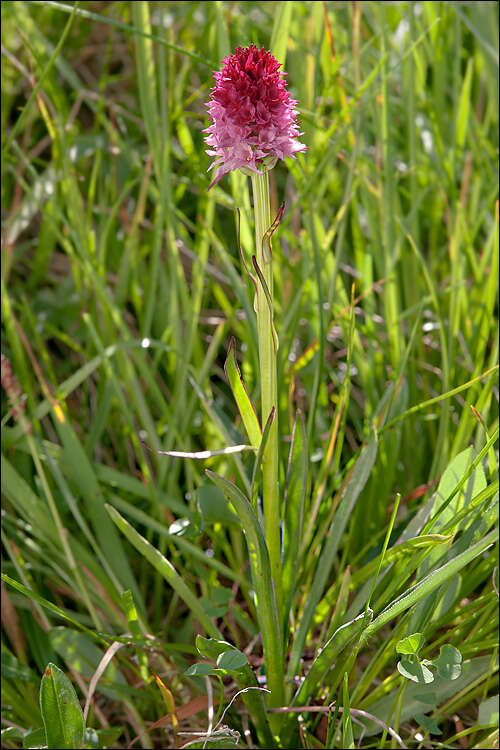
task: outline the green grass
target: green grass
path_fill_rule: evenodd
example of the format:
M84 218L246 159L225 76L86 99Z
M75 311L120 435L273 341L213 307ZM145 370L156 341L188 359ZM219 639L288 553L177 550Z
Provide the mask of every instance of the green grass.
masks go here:
M173 747L182 745L210 726L204 695L214 707L212 748L240 737L239 746L267 747L277 726L283 747L398 747L460 747L462 736L477 749L499 745L492 700L498 688L498 3L143 2L115 3L2 2L2 344L2 566L3 746L21 748L23 733L42 727L38 690L49 662L68 675L83 706L101 657L113 642L123 643L96 687L85 726L98 729L101 746ZM252 42L270 47L285 65L308 151L271 172L272 215L285 199L285 216L273 240L281 489L289 482L285 576L289 610L286 711L269 713L256 679L263 676L261 614L255 604L244 530L235 510L204 473L206 467L251 499L255 460L250 452L214 456L204 461L160 455L155 451L213 451L248 440L223 367L231 341L251 401L260 404L257 336L251 283L241 266L236 235L240 208L242 250L249 259L255 244L249 179L233 173L211 189L203 138L212 72L232 49ZM436 661L445 643L461 650L461 676L423 685L401 676L397 642L421 632L426 641L414 659ZM204 678L183 673L199 659L216 663L224 647L195 638L197 634L220 638L247 654L249 666ZM250 547L260 555L259 519L249 508ZM291 470L288 457L297 408L304 414L305 430L294 438ZM180 722L153 723L172 710L173 698ZM5 382L8 362L19 385Z

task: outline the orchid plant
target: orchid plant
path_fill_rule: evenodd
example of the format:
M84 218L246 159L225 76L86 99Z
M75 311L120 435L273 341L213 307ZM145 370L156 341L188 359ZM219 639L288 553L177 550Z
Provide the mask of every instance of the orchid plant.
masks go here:
M273 321L273 258L270 237L282 217L283 204L275 221L271 222L269 187L269 172L279 160L307 149L298 139L301 134L297 122L296 101L290 97L280 63L265 49L251 45L246 48L238 47L235 52L224 60L222 70L213 74L216 82L207 105L212 124L206 130L207 153L215 158L210 168L216 170L211 187L230 171L236 169L251 177L254 203L255 227L255 253L252 257L253 273L242 256L242 261L255 287L254 308L257 316L260 374L262 432L245 389L238 389L236 379L232 378L233 389L241 415L258 456L262 466L263 530L256 514L251 519L253 535L245 523L253 567L254 584L261 625L271 707L282 706L285 698L284 669L287 619L284 607L284 592L281 530L283 523L279 478L277 360L278 338ZM234 504L236 489L220 477L209 471L211 477ZM258 585L261 578L268 578L265 586ZM267 558L269 558L269 576L266 576ZM246 516L252 511L247 507Z

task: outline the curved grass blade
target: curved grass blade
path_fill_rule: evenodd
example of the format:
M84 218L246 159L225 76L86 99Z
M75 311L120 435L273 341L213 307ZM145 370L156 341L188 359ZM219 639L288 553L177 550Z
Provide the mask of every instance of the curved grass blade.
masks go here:
M368 479L376 459L378 442L376 431L364 447L354 467L350 478L345 487L342 500L332 521L316 570L309 594L304 609L298 630L293 641L288 670L288 679L293 679L298 669L300 659L317 604L320 600L344 531L356 502Z
M368 613L364 612L349 622L338 628L321 650L313 662L305 679L296 694L293 701L293 705L304 705L313 692L318 689L327 673L331 668L339 654L347 650L348 646L358 638L364 627L369 625L373 617L373 611L369 608Z
M293 9L293 2L288 1L279 3L276 7L276 13L273 26L270 48L272 53L283 66L286 61L286 56L289 31Z
M18 591L39 604L49 611L61 618L88 635L93 639L108 646L110 644L100 636L71 617L62 609L48 601L34 590L29 589L19 582L3 573L1 575L1 580L8 584Z
M388 622L408 609L448 580L458 574L460 570L494 544L498 537L498 530L493 528L483 539L424 578L395 600L379 614L377 618L366 628L361 637L361 642L364 643L376 632Z
M302 533L303 513L307 482L307 467L308 463L306 430L302 412L297 410L292 433L286 482L284 505L284 520L282 542L283 588L284 614L283 623L287 622L294 592L299 556L299 551Z
M106 503L105 508L118 528L132 544L151 564L176 592L189 608L208 634L214 637L221 637L218 629L207 615L195 594L189 588L171 563L143 537L110 505Z
M276 706L282 705L283 697L283 649L280 636L278 615L267 547L261 527L248 499L235 485L224 478L207 469L206 473L223 492L233 505L241 520L247 542L254 586L257 598L257 608L262 634L268 683L272 693L271 699L271 705Z
M258 450L262 440L262 434L258 417L244 384L236 359L235 352L235 340L232 336L224 368L227 376L239 411L252 446Z
M252 476L252 505L254 512L258 519L258 493L259 485L257 481L258 472L261 466L262 458L268 438L271 426L274 420L276 411L274 405L268 417L262 434L262 438L255 461Z

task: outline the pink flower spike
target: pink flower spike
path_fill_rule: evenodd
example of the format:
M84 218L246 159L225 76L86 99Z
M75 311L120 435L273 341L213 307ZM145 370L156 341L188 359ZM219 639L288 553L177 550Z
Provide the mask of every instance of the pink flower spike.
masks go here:
M205 138L208 154L215 158L209 169L216 168L214 179L209 189L231 170L243 168L261 174L263 169L272 168L278 158L295 157L296 153L308 148L297 140L301 134L297 122L296 100L291 99L286 87L285 73L279 72L281 65L266 49L251 45L246 48L238 47L233 54L224 59L222 71L214 72L216 84L211 91L208 107L211 124L204 132L208 134Z

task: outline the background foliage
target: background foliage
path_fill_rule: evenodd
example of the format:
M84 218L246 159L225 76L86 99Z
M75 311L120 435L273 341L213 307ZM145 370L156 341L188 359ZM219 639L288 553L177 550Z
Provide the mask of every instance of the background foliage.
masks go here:
M498 4L494 2L167 2L2 2L2 557L8 585L2 584L3 745L19 747L26 732L46 727L44 709L69 676L83 705L90 692L85 742L121 748L138 735L141 747L172 746L191 740L178 732L207 730L207 701L218 703L218 684L184 672L198 657L195 634L220 635L245 652L256 675L263 673L242 528L203 474L205 466L249 488L252 459L223 456L201 462L158 455L147 449L197 451L245 441L223 366L232 335L249 394L258 403L259 390L252 289L238 259L236 207L240 208L242 251L252 251L253 225L247 177L233 173L210 191L202 129L213 70L236 45L263 44L285 62L290 90L299 103L307 153L274 169L271 179L273 212L284 199L287 208L275 242L283 486L296 407L305 415L309 476L292 619L295 631L310 609L300 669L306 674L316 651L338 627L364 611L370 591L375 623L386 607L449 563L455 572L404 609L395 610L352 657L312 683L311 703L342 707L336 716L305 714L297 739L306 747L393 747L396 740L372 722L360 733L360 710L391 724L409 746L496 747L498 569L496 565L498 392ZM438 683L422 702L422 683L404 675L405 664L436 660L444 643L461 651L462 675ZM152 567L152 548L136 552L104 506L112 507L175 566ZM214 738L218 748L257 723L237 699L223 720L230 729ZM344 521L336 514L355 463L364 480ZM402 496L385 558L381 553L397 492ZM95 686L90 680L111 643L113 659ZM336 524L343 531L327 567L323 555ZM414 653L398 643L415 632L426 640ZM226 701L235 694L235 672L224 675Z

